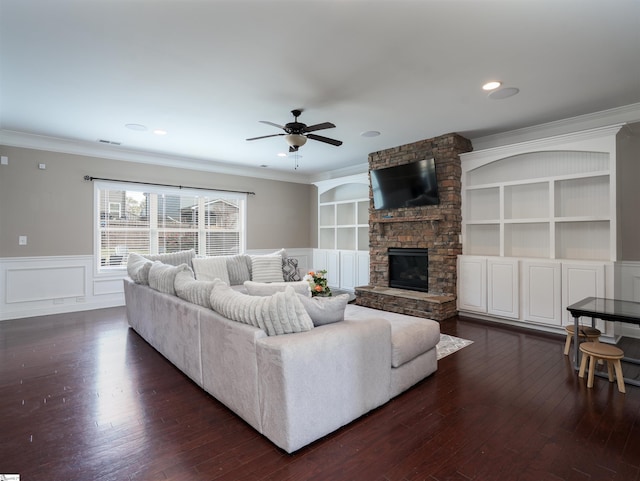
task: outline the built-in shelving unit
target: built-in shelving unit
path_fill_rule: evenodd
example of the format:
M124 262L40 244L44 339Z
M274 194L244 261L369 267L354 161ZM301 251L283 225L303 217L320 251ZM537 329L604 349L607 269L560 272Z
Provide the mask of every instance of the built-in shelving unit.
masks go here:
M522 154L502 159L467 172L463 196L463 248L465 254L520 257L604 260L610 260L612 256L611 178L610 155L604 152L561 151L557 150ZM503 172L499 170L512 163L519 168Z
M620 247L632 230L618 224L622 197L625 205L639 196L627 187L624 193L618 189L622 171L635 172L629 148L621 148L625 134L622 124L608 127L462 154L462 221L463 255L458 258L458 311L544 329L559 329L570 320L565 307L588 296L611 297L615 296L614 263L618 260ZM602 325L605 335L614 336L613 325Z
M320 195L319 210L319 222L318 229L319 233L318 246L323 249L340 249L368 251L368 217L369 199L341 200L333 200L336 196L335 190L331 190Z
M352 290L357 286L368 284L369 278L369 187L368 174L363 174L315 183L318 188L318 249L314 249L314 269L327 269L329 286Z

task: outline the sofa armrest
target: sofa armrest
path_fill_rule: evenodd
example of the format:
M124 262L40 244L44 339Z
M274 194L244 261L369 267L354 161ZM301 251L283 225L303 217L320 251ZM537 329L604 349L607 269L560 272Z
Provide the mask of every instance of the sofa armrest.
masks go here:
M258 379L256 355L256 340L267 336L262 329L230 320L211 310L202 310L200 317L201 341L201 355L203 375L203 387L208 392L236 413L257 430L261 432L258 386Z
M389 323L382 319L372 319L365 321L344 321L319 327L306 332L258 339L256 343L257 353L261 424L264 435L287 452L292 452L337 429L386 402L390 399L391 344L391 329Z

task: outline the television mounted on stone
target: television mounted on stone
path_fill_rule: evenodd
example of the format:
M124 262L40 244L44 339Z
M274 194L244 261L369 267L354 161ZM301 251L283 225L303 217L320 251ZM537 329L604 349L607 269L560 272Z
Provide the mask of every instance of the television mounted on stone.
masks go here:
M405 164L377 169L370 172L374 204L376 210L439 204L439 200L435 164L435 159L431 158Z

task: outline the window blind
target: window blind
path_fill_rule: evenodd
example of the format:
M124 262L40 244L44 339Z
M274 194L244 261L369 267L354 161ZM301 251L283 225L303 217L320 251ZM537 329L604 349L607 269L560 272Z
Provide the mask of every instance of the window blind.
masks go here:
M123 269L126 265L128 253L153 254L167 253L193 249L200 256L231 255L243 252L245 245L246 194L215 191L195 191L166 187L151 187L144 185L99 182L95 184L96 210L96 252L100 270Z

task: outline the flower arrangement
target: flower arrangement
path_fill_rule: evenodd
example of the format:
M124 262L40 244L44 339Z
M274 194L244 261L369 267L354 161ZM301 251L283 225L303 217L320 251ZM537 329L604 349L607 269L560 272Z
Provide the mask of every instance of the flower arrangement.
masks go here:
M321 296L326 297L332 295L330 288L327 284L327 280L325 276L327 272L326 270L321 270L319 271L309 271L307 275L304 276L303 280L307 281L309 284L312 296Z

